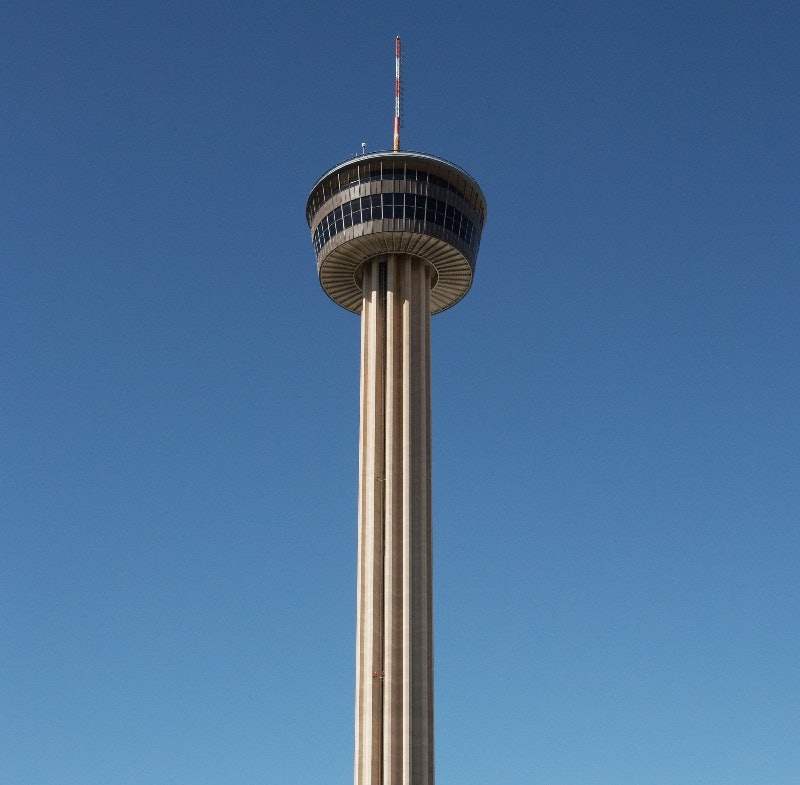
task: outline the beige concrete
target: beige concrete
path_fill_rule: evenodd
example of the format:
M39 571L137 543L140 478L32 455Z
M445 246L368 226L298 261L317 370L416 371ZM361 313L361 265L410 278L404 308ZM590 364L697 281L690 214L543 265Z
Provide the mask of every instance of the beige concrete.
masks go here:
M434 269L416 256L389 254L368 261L363 267L359 520L358 595L356 678L355 785L434 785L431 515L430 344L431 282Z

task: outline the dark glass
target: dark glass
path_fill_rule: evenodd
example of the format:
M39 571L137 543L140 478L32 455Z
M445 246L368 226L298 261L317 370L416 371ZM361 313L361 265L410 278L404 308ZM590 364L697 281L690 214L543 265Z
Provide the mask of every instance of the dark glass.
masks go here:
M453 232L476 251L479 238L472 222L460 211L453 206L432 197L415 194L387 193L358 198L330 211L320 222L314 233L313 240L315 250L319 253L328 241L345 228L366 221L384 218L413 219L442 227Z

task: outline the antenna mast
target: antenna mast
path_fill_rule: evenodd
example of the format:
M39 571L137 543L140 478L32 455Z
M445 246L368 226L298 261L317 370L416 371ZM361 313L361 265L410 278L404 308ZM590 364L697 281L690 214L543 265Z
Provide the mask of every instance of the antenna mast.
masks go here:
M396 152L400 150L401 101L401 44L400 37L396 36L396 56L395 79L395 106L394 129L394 137L393 150Z

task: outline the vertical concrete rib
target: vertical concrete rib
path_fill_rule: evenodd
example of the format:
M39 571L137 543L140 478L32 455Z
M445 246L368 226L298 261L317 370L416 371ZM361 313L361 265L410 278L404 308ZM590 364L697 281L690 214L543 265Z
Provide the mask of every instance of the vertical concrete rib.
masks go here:
M372 674L382 656L383 614L382 600L384 501L384 406L383 387L385 375L385 299L382 295L380 283L380 266L365 270L363 321L362 326L361 414L360 464L357 646L355 768L355 782L379 783L381 758L377 752L380 748L382 706L381 681Z
M433 785L433 725L430 458L430 299L431 275L429 266L418 258L397 254L371 260L363 266L359 544L355 785Z
M387 258L387 325L386 336L387 358L386 407L386 449L387 461L385 548L384 593L385 646L384 651L384 715L383 766L385 783L399 782L399 765L402 760L402 750L397 739L397 715L402 712L402 680L398 668L402 661L402 629L396 609L402 598L402 544L401 535L403 490L400 476L395 468L402 459L402 392L403 388L402 365L403 360L402 323L403 282L395 254Z

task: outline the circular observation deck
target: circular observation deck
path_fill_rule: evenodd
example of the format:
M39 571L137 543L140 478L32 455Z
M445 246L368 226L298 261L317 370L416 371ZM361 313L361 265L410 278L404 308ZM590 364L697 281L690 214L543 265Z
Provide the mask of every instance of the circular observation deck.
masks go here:
M401 151L371 153L348 160L328 172L316 183L308 199L306 212L317 260L318 273L323 289L336 303L356 313L362 309L361 265L371 258L392 253L409 254L422 258L435 269L431 294L431 313L438 313L452 306L465 296L472 283L481 234L486 218L486 202L479 186L465 171L446 161L426 154Z

